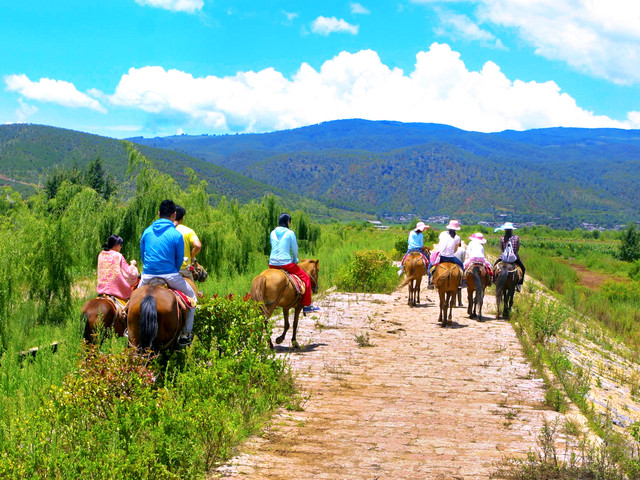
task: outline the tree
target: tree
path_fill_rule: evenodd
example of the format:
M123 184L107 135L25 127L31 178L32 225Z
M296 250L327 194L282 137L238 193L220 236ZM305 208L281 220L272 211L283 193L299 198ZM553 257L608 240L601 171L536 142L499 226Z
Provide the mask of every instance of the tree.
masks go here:
M111 177L104 170L100 157L97 157L96 159L88 164L84 172L84 184L95 190L98 193L106 200L115 192L115 183Z
M621 242L619 253L619 259L630 262L640 259L640 232L635 224L629 224L626 229L622 231Z

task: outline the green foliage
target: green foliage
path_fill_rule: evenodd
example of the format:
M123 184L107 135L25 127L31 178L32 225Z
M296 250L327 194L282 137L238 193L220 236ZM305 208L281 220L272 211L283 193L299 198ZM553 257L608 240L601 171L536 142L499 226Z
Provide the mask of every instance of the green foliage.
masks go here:
M247 348L259 349L267 348L269 332L265 331L266 324L260 308L256 302L246 300L233 295L221 297L215 296L204 300L197 306L193 332L207 351L217 350L221 355L232 355Z
M619 253L619 258L624 261L631 262L640 259L640 232L636 224L629 224L626 229L623 230L621 236L621 241Z
M395 289L398 283L397 273L386 253L380 250L362 250L354 253L352 259L344 266L339 274L337 284L338 288L350 292L381 293L390 293Z

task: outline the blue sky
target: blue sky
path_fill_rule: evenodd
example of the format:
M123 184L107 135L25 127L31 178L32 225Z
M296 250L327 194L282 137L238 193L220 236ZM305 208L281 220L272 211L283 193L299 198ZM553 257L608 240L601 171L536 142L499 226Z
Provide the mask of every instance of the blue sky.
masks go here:
M0 12L0 123L29 123L50 125L114 137L267 132L344 118L442 123L474 131L520 130L555 126L640 128L640 3L635 0L473 0L469 1L391 0L302 2L282 0L110 0L106 2L32 0L23 2L4 2Z

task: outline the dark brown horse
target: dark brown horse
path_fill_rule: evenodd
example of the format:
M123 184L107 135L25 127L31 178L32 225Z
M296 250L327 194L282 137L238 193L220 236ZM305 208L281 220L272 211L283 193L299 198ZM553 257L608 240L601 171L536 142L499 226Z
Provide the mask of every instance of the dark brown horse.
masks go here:
M445 262L437 265L433 273L433 283L439 294L440 302L440 312L438 322L441 322L441 326L444 327L451 323L452 309L455 303L455 298L460 284L461 276L460 267L454 263Z
M149 349L157 352L166 349L173 350L178 345L176 341L183 328L186 318L186 311L179 312L179 305L175 293L164 285L148 284L133 291L127 307L128 312L127 319L129 344L143 351ZM187 280L192 289L196 291L193 281Z
M115 332L118 336L123 336L126 327L124 315L124 312L119 312L111 299L98 297L87 301L82 307L81 312L85 321L84 340L89 343L95 343L97 333L100 328L106 330L113 328Z
M485 288L491 284L491 278L487 270L485 265L476 263L475 264L471 264L465 272L465 278L467 286L468 300L468 315L472 318L476 318L480 321L482 321L482 311Z
M504 318L509 318L510 311L513 305L514 294L516 287L520 280L522 275L521 269L514 263L509 263L502 261L496 265L495 273L496 295L496 301L497 307L496 318L500 317L501 306L504 306L503 314Z
M422 255L417 252L413 252L407 257L404 264L404 268L406 279L400 287L401 288L408 284L409 295L408 304L410 307L414 307L420 303L420 290L422 278L427 272L427 266L424 261ZM429 258L430 254L429 249L423 249L427 258Z
M294 308L294 316L291 343L294 348L299 348L296 338L299 316L302 309L302 296L298 294L285 273L278 269L267 269L253 279L251 287L251 297L260 304L266 319L270 318L276 308L283 307L284 329L281 335L276 338L276 343L281 344L289 328L289 310ZM310 276L313 293L317 293L318 287L319 260L304 259L299 262L299 266ZM269 343L272 348L273 344L269 337Z

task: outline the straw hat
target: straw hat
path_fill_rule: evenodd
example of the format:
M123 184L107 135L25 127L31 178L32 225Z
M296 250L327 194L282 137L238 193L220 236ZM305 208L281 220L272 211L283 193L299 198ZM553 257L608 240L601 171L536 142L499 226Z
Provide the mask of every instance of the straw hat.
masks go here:
M476 232L469 237L470 240L475 240L481 243L481 244L485 244L487 240L486 240L481 232Z
M422 222L418 222L415 228L413 229L416 231L423 231L431 227Z
M445 227L447 231L448 230L460 230L461 228L459 225L459 221L457 220L450 220L449 224Z

